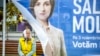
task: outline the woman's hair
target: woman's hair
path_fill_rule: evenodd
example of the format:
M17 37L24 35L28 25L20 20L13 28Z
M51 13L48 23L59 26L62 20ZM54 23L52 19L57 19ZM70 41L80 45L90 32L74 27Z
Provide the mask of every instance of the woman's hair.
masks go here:
M35 18L34 10L35 9L33 9L35 5L38 0L30 0L30 7L33 15ZM50 14L48 18L51 16L54 9L55 1L54 0L50 0L51 6L51 10Z
M26 28L23 32L23 37L26 38L27 36L26 35L26 31L30 31L30 38L32 38L31 31L29 28Z

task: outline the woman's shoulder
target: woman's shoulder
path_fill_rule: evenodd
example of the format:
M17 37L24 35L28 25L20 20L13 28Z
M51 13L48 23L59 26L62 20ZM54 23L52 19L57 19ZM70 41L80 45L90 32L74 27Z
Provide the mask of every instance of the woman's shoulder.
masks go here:
M24 40L24 37L20 37L19 39L20 41Z
M63 33L63 30L54 26L51 27L55 30L53 31L56 31L62 33Z

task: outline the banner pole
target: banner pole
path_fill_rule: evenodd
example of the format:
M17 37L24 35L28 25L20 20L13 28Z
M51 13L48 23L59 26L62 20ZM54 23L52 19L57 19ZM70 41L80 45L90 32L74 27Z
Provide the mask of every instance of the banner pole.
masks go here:
M5 36L6 30L5 32L6 25L6 21L5 23L6 19L5 21L6 15L6 2L7 1L3 0L3 37L2 41L3 39L2 46L2 56L5 56L5 40L6 34Z

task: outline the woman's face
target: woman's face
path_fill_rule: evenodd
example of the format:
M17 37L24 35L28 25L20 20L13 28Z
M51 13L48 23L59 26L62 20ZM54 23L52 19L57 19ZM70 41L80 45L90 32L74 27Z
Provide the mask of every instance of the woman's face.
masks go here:
M38 0L35 4L34 8L34 12L36 17L36 19L40 20L47 21L51 11L51 5L50 0Z
M26 36L29 40L31 36L29 35L31 34L29 29L27 29L26 32Z

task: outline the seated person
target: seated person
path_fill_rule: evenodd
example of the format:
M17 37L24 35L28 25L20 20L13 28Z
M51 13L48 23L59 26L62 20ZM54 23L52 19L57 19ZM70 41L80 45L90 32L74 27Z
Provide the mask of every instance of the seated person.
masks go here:
M23 37L21 37L19 38L18 51L19 56L36 56L36 40L35 42L34 37L33 39L31 33L30 29L26 28L23 32Z

